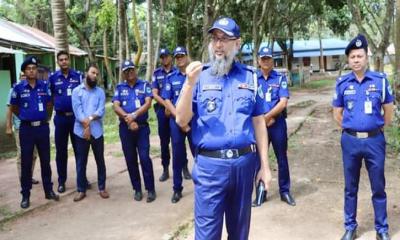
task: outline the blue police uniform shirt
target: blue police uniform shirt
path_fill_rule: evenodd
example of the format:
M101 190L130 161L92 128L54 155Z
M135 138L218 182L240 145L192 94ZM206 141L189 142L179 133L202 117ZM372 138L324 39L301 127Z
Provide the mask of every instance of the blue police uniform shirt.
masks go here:
M151 87L149 83L143 80L138 79L134 86L130 86L127 82L121 83L117 85L112 101L119 101L122 109L127 113L132 113L139 109L142 105L143 106L147 97L152 97ZM148 117L148 111L142 115L137 117L136 121L139 123L143 123L147 121Z
M19 130L20 124L20 119L14 114L12 114L12 124L15 130ZM7 102L7 106L10 106L11 104L11 97L13 92L13 88L11 88L8 95Z
M61 70L59 70L52 74L49 79L50 88L53 96L54 102L54 108L56 111L67 112L72 112L72 100L71 98L73 89L78 86L79 86L83 78L82 74L76 71L69 69L67 78L64 76Z
M222 77L217 77L211 74L211 67L202 71L196 84L193 90L193 117L191 123L193 144L199 149L213 150L235 148L241 148L256 143L252 118L264 114L266 110L261 97L257 92L255 84L257 80L253 69L237 62L234 62L229 73Z
M286 76L272 69L269 74L268 78L266 80L260 70L257 71L259 86L258 90L260 95L264 98L264 103L266 106L268 112L274 108L279 102L281 98L289 98L288 82Z
M18 106L19 110L19 119L23 121L43 121L47 120L47 105L51 100L51 92L48 86L45 82L37 79L34 88L30 86L27 80L23 80L15 86L12 93L11 98L10 104Z
M169 76L173 75L176 70L175 66L174 68L173 66L169 72L166 72L164 68L160 67L155 70L152 77L152 89L157 89L159 90L159 94L161 94L162 90L165 85L165 82Z
M72 105L74 114L76 118L74 126L74 133L79 137L83 138L84 129L81 123L84 119L94 114L100 118L91 121L90 126L91 134L96 140L103 135L103 117L105 113L105 94L103 89L97 86L92 89L86 89L85 84L83 83L75 88L72 93Z
M162 98L170 100L174 106L175 106L178 99L180 95L181 90L186 79L186 74L184 74L178 70L174 74L167 78L166 82L165 87L162 92Z
M361 83L357 81L356 75L352 72L337 79L336 90L332 104L335 107L343 108L343 115L342 128L357 131L371 131L380 128L384 125L384 119L381 110L383 104L387 104L393 102L393 97L390 85L384 73L375 72L367 70Z

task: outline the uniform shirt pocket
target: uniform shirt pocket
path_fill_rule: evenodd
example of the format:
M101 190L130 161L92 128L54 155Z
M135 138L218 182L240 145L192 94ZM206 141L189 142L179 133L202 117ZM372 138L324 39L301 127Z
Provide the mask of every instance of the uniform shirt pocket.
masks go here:
M208 91L203 91L199 96L199 115L202 116L212 116L219 115L221 114L222 104L222 93L221 91L211 90L206 90Z
M237 112L243 113L246 114L251 114L252 112L255 101L254 93L252 90L248 89L239 89L237 95L235 99L235 104L237 108Z

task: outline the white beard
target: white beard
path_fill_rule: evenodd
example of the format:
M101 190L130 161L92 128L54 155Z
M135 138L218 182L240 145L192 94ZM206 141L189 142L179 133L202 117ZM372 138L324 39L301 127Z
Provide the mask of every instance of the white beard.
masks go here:
M218 77L222 77L230 71L233 62L235 57L238 52L238 50L234 50L229 53L228 56L224 56L223 58L217 59L213 52L213 49L211 43L210 43L208 47L209 57L210 62L211 74L216 76Z

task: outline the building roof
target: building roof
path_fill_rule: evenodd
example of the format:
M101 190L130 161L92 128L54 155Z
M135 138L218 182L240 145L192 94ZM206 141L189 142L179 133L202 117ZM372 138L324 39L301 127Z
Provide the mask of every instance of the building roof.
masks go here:
M55 52L55 38L52 36L38 29L28 26L19 24L9 21L0 18L0 45L11 47L19 47L25 49L40 50L48 52ZM71 55L80 56L87 55L87 52L71 45L69 45L69 51Z
M308 54L313 54L312 56L319 56L320 45L318 39L312 39L308 40L294 40L293 45L293 49L294 57L311 56ZM331 39L322 39L322 44L324 55L340 55L344 54L344 51L348 43L349 42L342 40L333 38ZM247 54L252 54L254 44L250 44L245 44L242 49L242 54L246 55ZM277 56L282 55L282 50L278 43L274 41L273 53ZM268 45L268 43L264 42L260 44L260 48ZM315 55L316 51L319 54Z

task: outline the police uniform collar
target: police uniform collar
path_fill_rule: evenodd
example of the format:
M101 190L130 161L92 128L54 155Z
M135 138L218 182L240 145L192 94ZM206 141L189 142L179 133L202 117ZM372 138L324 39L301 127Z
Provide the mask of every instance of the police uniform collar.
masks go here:
M271 77L279 76L280 74L276 71L274 69L270 69L272 70L269 72L268 78ZM260 78L262 78L260 77L264 78L262 71L260 70L261 69L257 70L257 77Z

